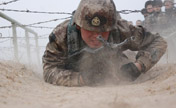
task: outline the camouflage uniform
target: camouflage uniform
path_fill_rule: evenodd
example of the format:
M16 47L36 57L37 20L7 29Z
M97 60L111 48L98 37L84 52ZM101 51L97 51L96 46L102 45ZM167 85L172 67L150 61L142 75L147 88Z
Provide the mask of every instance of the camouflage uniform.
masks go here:
M80 75L81 71L78 71L76 68L78 64L75 63L73 66L69 66L70 61L71 62L75 62L79 61L79 57L75 58L75 60L69 60L68 56L76 50L79 50L86 46L87 46L83 41L81 37L80 30L76 28L74 24L72 24L72 20L67 20L57 26L50 35L49 38L49 42L47 45L45 52L43 56L43 61L44 79L46 82L57 85L66 86L82 86L82 84L80 84ZM109 37L108 41L111 42L115 43L119 43L132 36L136 38L133 42L126 44L128 45L123 46L123 51L129 49L133 51L138 51L137 55L136 56L136 62L140 63L142 67L142 71L140 72L144 73L154 66L159 60L166 50L167 44L165 40L157 34L152 34L144 29L143 27L137 27L130 25L127 24L127 21L121 20L116 20L116 25L115 29L111 30L110 29L112 28L107 28L110 30L110 36ZM100 64L91 64L95 67ZM91 60L94 60L99 58L95 58ZM104 0L106 1L112 1L110 0ZM104 69L100 69L101 72ZM98 31L98 29L95 27L97 31ZM102 30L105 28L103 28L99 30ZM93 0L91 1L95 1L97 0ZM95 16L93 16L94 20ZM85 22L82 24L86 24ZM85 67L89 67L89 64L88 66ZM84 1L87 2L86 0Z

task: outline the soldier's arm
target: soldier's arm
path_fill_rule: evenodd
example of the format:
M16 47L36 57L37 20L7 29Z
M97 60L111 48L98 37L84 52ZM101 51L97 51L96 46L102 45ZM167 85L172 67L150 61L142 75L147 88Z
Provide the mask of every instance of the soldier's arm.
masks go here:
M148 71L151 68L157 63L166 51L167 45L166 41L157 33L158 34L153 34L149 32L142 27L130 27L131 31L131 35L135 36L135 41L131 43L130 48L131 50L138 51L136 58L136 63L139 63L141 66L141 71L144 72Z
M147 71L157 63L166 51L167 46L167 42L157 33L158 34L153 34L149 32L145 31L143 31L143 35L140 37L143 37L143 40L141 46L139 47L139 51L136 57L137 62L141 64L142 66L142 72L146 72Z
M44 73L43 74L44 76L44 80L49 83L52 84L64 86L80 86L79 79L79 73L75 72L73 72L70 70L66 70L65 67L65 62L67 58L67 51L66 36L66 32L67 22L65 22L56 27L56 29L50 34L49 38L49 42L47 45L45 52L43 56L43 69Z
M149 32L141 26L137 27L130 25L127 24L127 21L122 20L124 21L118 21L118 26L120 33L122 41L127 38L131 36L134 36L135 38L135 40L128 44L129 45L124 46L124 50L127 49L129 49L133 51L138 51L138 53L136 57L136 63L139 63L141 66L142 73L147 71L152 67L158 62L165 52L167 47L167 44L165 40L158 34L153 34Z

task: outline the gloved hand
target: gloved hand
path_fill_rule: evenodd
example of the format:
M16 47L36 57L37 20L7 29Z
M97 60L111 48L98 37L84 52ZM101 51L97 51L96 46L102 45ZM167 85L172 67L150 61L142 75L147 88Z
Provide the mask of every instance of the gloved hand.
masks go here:
M141 73L133 62L126 64L121 67L121 75L124 77L129 79L133 81L137 79L137 77L139 77Z

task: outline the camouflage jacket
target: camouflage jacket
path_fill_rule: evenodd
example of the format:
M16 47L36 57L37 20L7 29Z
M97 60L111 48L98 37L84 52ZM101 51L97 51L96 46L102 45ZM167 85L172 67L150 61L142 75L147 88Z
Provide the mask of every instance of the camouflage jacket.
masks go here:
M44 73L43 73L45 81L52 84L64 86L80 86L79 81L79 72L75 72L74 70L69 70L65 68L66 63L68 58L68 54L67 33L67 27L69 23L69 21L64 21L64 22L58 25L49 36L49 41L51 41L47 44L46 49L43 56L43 67ZM138 51L137 55L136 56L136 62L140 63L142 67L142 72L145 72L144 73L154 66L165 52L167 47L167 44L165 40L158 34L152 34L144 29L143 27L137 27L130 25L127 24L127 21L121 20L120 20L116 23L118 23L118 29L113 32L115 32L114 37L116 37L116 43L120 43L121 42L127 38L134 36L136 40L132 43L130 43L122 49L126 50L129 49L133 51Z

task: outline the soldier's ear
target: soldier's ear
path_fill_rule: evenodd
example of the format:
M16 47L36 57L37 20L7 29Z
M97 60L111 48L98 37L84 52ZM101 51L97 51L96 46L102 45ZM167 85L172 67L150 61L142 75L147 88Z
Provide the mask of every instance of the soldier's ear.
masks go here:
M76 27L79 31L81 28L81 27L77 25L76 26Z

